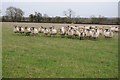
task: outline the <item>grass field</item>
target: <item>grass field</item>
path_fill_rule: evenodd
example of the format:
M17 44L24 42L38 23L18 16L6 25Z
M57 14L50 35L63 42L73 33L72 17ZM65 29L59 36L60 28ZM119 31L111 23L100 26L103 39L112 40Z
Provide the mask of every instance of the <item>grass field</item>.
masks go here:
M13 26L12 28L13 23L3 23L2 26L2 71L3 77L8 78L50 78L48 77L53 78L61 77L68 78L66 77L75 78L117 78L118 76L118 37L116 34L113 38L107 39L103 38L105 37L101 37L95 41L91 40L86 40L72 39L56 37L49 37L41 36L39 35L34 37L32 36L25 36L17 35L13 33ZM35 25L35 26L39 25L43 25L47 26L52 25L50 24L37 24L30 23L32 24L24 24L27 25ZM66 24L51 24L56 26L66 25ZM23 25L22 23L19 25Z

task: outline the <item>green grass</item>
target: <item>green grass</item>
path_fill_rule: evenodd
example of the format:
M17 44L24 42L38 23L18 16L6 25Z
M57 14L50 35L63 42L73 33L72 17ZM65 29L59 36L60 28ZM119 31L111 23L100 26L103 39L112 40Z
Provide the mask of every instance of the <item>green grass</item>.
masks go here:
M2 65L3 71L3 77L8 78L8 77L17 78L49 78L47 77L53 78L62 77L67 78L65 77L76 78L114 78L118 77L118 43L117 36L112 37L114 38L106 39L102 37L94 41L92 40L86 40L72 39L56 37L47 37L41 36L39 35L35 37L31 36L25 36L17 35L12 32L12 28L10 23L3 23L3 27L2 35L3 33L2 44L3 42L2 49L2 56L3 60Z

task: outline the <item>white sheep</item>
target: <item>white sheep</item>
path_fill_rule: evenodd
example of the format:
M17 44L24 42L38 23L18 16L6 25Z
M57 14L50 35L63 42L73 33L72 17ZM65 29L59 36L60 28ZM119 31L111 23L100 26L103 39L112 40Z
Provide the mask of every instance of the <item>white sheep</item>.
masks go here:
M79 34L80 40L81 40L85 38L85 28L81 28L80 31L80 36Z
M76 36L80 36L80 34L79 30L74 30L74 35Z
M61 27L60 29L60 33L61 35L65 35L66 31L65 27Z
M49 31L47 28L43 28L45 29L43 31L44 35L48 35Z
M93 33L90 29L87 29L86 34L86 38L90 39L92 37Z
M111 30L107 29L105 29L104 34L105 38L112 38L113 36L113 32Z
M102 29L104 28L99 28L99 34L102 35L103 35L104 30Z
M21 33L21 34L25 32L23 31L25 31L23 27L19 27L19 33Z
M71 28L69 28L68 33L69 36L73 36L74 32L74 30L71 26Z
M19 27L18 27L15 25L13 29L14 34L15 33L18 33L19 31Z
M44 31L44 29L42 25L40 28L38 28L39 33L43 33Z
M38 32L37 28L33 27L31 27L31 32L33 35L33 36L38 34Z
M93 31L92 29L92 38L95 39L99 37L99 30L98 29L94 29Z
M50 37L52 35L56 35L57 34L57 30L53 27L55 26L51 27L50 26L49 31Z
M25 33L27 36L30 35L31 32L31 28L29 27L25 27Z
M119 32L119 28L117 27L111 27L111 29L110 30L114 32Z

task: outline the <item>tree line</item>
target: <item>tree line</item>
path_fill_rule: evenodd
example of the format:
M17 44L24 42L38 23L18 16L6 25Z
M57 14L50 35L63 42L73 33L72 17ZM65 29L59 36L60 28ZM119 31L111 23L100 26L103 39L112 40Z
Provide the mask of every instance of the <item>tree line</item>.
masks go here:
M118 17L114 18L109 18L99 15L99 17L95 17L94 15L89 18L84 18L77 16L79 17L74 17L75 12L73 10L69 9L63 12L63 15L64 13L65 17L55 16L57 17L50 17L46 14L43 14L39 12L35 12L34 14L30 14L29 17L25 17L24 15L24 11L23 13L22 9L14 7L8 7L6 10L6 15L3 15L2 18L2 22L30 22L45 23L67 23L82 24L120 24L120 20L119 22L120 19Z

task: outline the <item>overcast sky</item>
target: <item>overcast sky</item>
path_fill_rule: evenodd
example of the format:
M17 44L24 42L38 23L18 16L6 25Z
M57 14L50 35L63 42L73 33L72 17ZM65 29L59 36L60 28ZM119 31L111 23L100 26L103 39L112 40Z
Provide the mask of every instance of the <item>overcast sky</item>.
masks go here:
M91 17L89 16L94 15L96 16L101 15L107 17L117 17L118 15L118 3L116 2L2 2L2 14L5 15L6 8L10 7L11 6L16 7L21 9L25 12L24 16L29 16L30 13L33 13L33 15L35 11L38 12L42 13L43 14L45 13L49 15L50 16L64 16L63 11L66 11L68 9L72 9L75 13L76 16L85 17Z

